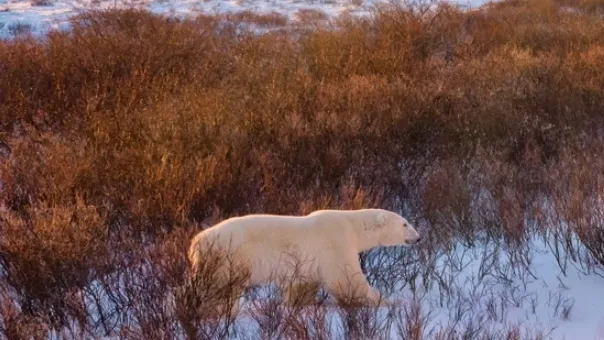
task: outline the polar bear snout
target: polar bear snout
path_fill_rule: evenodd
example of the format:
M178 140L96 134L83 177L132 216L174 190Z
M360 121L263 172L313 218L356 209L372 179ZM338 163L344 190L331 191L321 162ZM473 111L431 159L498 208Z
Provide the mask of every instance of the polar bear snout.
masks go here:
M383 246L410 246L419 243L421 239L420 235L411 223L408 222L405 218L398 214L390 211L382 212L381 219L385 221L380 231L379 244Z
M405 244L410 245L414 245L420 242L421 240L421 236L414 227L405 220L404 221L403 225L404 227L404 238Z
M415 238L408 238L406 241L407 244L412 245L419 243L421 241L421 237L419 235Z
M412 235L407 235L405 239L405 243L409 245L414 245L420 242L421 241L421 237L417 231L413 229L412 231L407 231L407 234L411 234Z

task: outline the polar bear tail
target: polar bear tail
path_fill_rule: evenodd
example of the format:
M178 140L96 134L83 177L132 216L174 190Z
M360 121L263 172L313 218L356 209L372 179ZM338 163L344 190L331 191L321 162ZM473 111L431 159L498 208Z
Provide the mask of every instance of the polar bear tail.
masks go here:
M190 244L188 251L188 259L190 263L192 271L192 272L196 272L200 262L200 253L199 248L201 244L202 239L204 238L204 233L200 232L193 238Z

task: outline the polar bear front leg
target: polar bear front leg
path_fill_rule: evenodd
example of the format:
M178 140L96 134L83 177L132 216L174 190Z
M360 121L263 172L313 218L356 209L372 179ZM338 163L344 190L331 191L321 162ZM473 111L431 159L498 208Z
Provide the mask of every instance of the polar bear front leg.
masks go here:
M329 293L337 299L342 301L346 304L358 305L359 304L370 307L377 307L386 304L379 292L372 288L362 271L357 256L348 256L348 260L343 263L337 263L325 264L322 269L323 277L325 288Z

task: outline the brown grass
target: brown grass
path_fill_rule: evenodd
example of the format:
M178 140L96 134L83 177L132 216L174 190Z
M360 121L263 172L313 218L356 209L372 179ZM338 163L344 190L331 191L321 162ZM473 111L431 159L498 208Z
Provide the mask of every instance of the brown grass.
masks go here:
M263 13L255 13L251 11L247 10L226 14L225 17L226 19L234 22L243 23L255 24L262 28L281 27L287 25L287 18L283 15L277 12Z
M301 9L296 12L296 16L299 21L304 24L307 24L319 22L327 20L329 18L327 14L324 12L319 10L313 9Z
M50 32L44 42L27 37L0 42L0 138L11 156L0 158L1 199L6 208L0 211L0 334L8 338L47 335L53 331L68 337L120 334L127 338L220 338L242 332L237 323L198 323L199 294L183 292L177 308L165 307L167 295L187 282L185 251L193 231L227 217L253 212L299 214L322 208L384 207L401 211L427 234L427 243L415 252L362 255L374 284L392 290L392 283L422 275L433 275L435 258L458 242L471 246L481 242L495 242L518 252L517 266L523 266L522 250L529 235L553 233L566 254L596 270L604 263L602 224L602 133L604 93L604 22L596 11L573 13L561 9L570 3L541 0L533 2L507 1L479 11L463 12L445 4L432 11L419 11L416 7L379 9L371 19L344 17L306 32L281 31L259 35L240 27L242 22L274 27L287 24L281 16L240 13L225 19L203 16L187 21L158 17L136 10L93 12L74 18L71 33ZM423 338L429 312L409 305L385 325L377 317L343 309L339 328L350 337L381 337L395 327L410 340ZM298 338L328 338L323 311L286 316L270 303L256 322L260 330L249 338L270 334ZM482 324L466 327L466 333L477 339L504 336ZM407 262L411 256L424 272L410 273L398 266L372 267L372 258L382 265ZM444 328L429 334L444 337L457 329ZM518 339L518 330L510 329L505 338ZM567 242L576 235L582 244Z

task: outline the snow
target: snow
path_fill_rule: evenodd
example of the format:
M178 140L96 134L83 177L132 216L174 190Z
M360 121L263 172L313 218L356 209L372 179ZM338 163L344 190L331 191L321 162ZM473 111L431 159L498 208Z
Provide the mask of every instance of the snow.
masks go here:
M130 7L147 9L154 13L159 14L175 15L183 17L194 16L201 13L212 14L221 14L245 11L251 11L257 13L278 12L293 21L297 20L296 13L301 10L317 10L323 12L330 18L346 12L356 15L367 15L375 4L388 2L388 0L267 0L131 0L124 1L109 0L0 0L0 38L12 38L18 30L29 31L35 36L40 36L51 29L58 29L63 30L68 28L67 22L68 18L82 11L92 9L125 8ZM462 6L474 7L483 4L487 0L450 0Z
M460 245L451 252L442 254L437 261L436 272L422 273L420 264L415 269L420 271L415 280L416 288L412 289L408 283L402 283L399 291L390 297L407 311L403 316L412 316L411 312L413 304L421 306L420 312L425 322L423 333L424 338L433 338L439 333L447 332L447 339L462 339L466 329L480 325L480 329L487 329L497 335L493 338L504 338L503 331L517 325L521 331L521 338L533 339L540 334L545 339L563 340L588 339L604 340L604 310L601 306L604 293L604 267L588 273L578 265L570 265L563 271L557 261L567 255L562 252L557 256L551 251L554 239L548 236L545 240L536 238L528 241L523 254L511 257L506 250L492 245L481 245L470 248ZM244 303L242 322L247 328L254 329L255 325L250 316L257 312L256 308ZM326 307L331 315L331 331L335 334L341 334L342 322L339 315L330 307ZM391 326L392 339L401 338L395 325ZM382 309L381 314L385 322L387 311ZM423 287L424 276L430 284Z
M474 319L482 315L488 316L495 327L517 324L539 329L554 339L604 339L604 312L600 305L602 300L598 297L604 296L604 279L601 272L586 273L577 266L568 266L565 276L549 246L553 240L533 239L527 245L526 251L521 261L527 265L520 270L518 265L511 266L511 259L504 249L487 249L458 247L453 257L447 256L442 259L441 264L451 272L452 281L447 286L458 293L452 294L453 300L443 306L435 289L429 289L419 292L427 297L422 300L422 308L436 312L432 324L445 324L454 319L451 306L473 309L469 317ZM498 254L499 260L491 263L483 254ZM403 290L403 296L408 296L411 292ZM567 254L559 254L563 259ZM452 270L455 266L459 270Z

